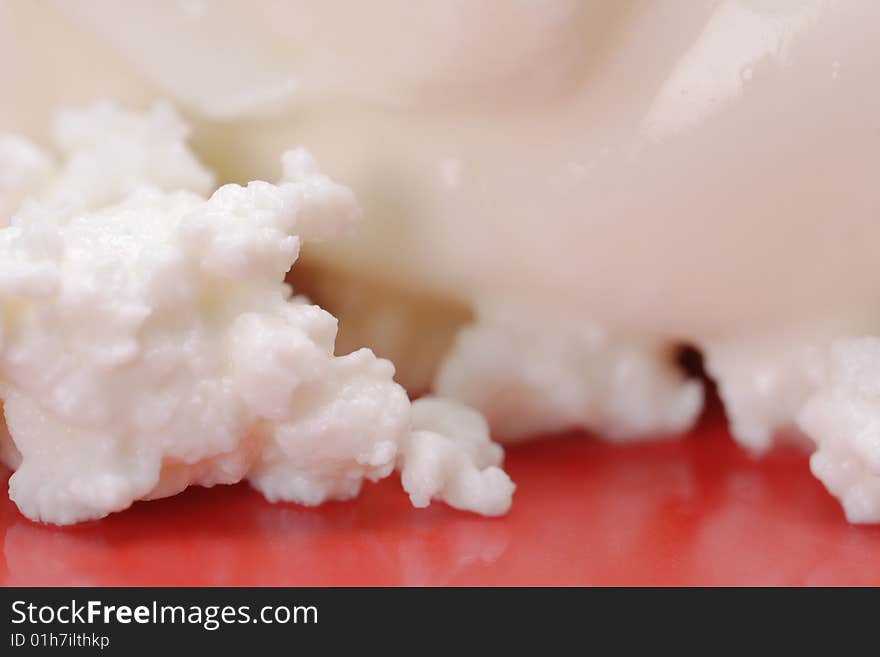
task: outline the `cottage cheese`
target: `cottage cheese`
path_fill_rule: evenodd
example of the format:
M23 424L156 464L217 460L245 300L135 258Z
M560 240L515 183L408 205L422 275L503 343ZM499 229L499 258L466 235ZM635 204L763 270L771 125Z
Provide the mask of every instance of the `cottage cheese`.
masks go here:
M535 306L526 312L521 308L488 303L480 305L475 322L461 329L438 374L435 386L439 394L467 401L484 413L499 437L510 441L577 427L591 427L607 439L621 442L635 440L650 434L669 437L679 434L693 424L703 405L703 388L698 381L688 380L676 366L675 355L662 341L627 339L584 321L573 321L547 307Z
M56 124L56 142L63 157L47 177L52 159L21 142L5 141L7 153L32 166L3 188L11 205L26 187L31 194L0 232L0 391L9 435L4 434L2 456L16 470L9 482L10 496L28 518L61 525L101 517L139 500L172 495L192 484L211 486L246 479L269 499L313 504L356 496L364 480L379 480L399 467L404 487L419 507L434 499L491 516L507 511L514 486L500 468L502 450L489 442L487 427L479 415L445 400L426 399L410 404L405 390L393 381L394 366L365 348L343 356L334 356L335 318L297 296L282 281L304 242L327 239L351 231L361 216L351 191L322 175L306 150L285 153L282 182L227 185L204 198L212 179L185 147L186 128L168 105L159 105L142 117L104 103L86 111L63 113Z
M218 2L0 2L0 87L17 101L0 105L0 122L37 136L48 109L108 92L135 103L158 94L171 95L195 118L198 146L225 181L271 177L286 143L302 143L361 199L370 219L352 240L332 240L308 249L304 263L320 282L315 299L343 319L345 345L372 344L401 365L400 379L413 389L434 389L480 407L500 438L577 425L621 441L672 435L696 417L701 393L675 370L674 349L683 342L700 350L723 398L735 440L759 455L799 428L834 467L814 467L837 495L852 487L834 473L861 473L853 481L871 480L867 449L828 449L833 433L816 416L840 418L841 400L864 401L859 387L830 376L834 344L880 333L877 304L880 189L880 89L874 68L880 52L880 4L873 0L829 1L693 0L689 2L554 0L538 2L376 0L355 6L345 0ZM41 166L24 164L11 187L26 188L41 177ZM851 521L873 520L872 504L844 503ZM868 501L877 487L863 484L860 495Z

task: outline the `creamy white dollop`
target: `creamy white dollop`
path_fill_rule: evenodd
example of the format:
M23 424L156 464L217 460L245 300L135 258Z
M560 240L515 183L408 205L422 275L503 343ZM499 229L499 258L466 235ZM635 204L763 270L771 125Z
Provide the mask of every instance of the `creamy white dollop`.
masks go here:
M313 504L356 496L364 480L379 480L400 466L404 486L420 507L437 498L457 507L496 516L509 508L514 485L500 469L501 454L478 415L449 402L426 400L411 405L405 390L393 381L394 365L365 349L335 357L336 319L292 292L283 280L304 241L327 239L351 231L362 215L350 190L323 176L306 150L292 150L284 154L282 182L223 186L206 199L203 194L212 178L185 147L186 128L169 105L157 105L146 115L131 114L104 102L86 111L63 113L54 130L62 158L46 178L50 156L17 142L9 150L22 161L39 163L5 188L32 192L0 232L0 391L7 428L0 453L15 470L9 482L10 496L27 517L60 525L101 517L139 500L171 495L194 483L208 486L246 479L269 499Z

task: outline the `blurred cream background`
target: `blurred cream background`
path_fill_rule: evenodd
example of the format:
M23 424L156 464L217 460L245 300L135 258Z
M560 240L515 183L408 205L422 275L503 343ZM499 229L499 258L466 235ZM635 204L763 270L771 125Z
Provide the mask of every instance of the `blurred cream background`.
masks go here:
M109 96L137 106L158 94L172 97L197 123L196 146L225 180L274 176L280 151L299 142L311 148L328 172L353 186L371 218L357 240L325 250L321 259L398 284L423 287L466 302L510 296L515 303L546 300L605 325L692 340L834 311L846 313L875 294L878 183L880 87L873 69L880 49L880 4L868 1L748 0L613 3L566 0L375 2L202 2L0 1L0 127L39 138L54 108Z

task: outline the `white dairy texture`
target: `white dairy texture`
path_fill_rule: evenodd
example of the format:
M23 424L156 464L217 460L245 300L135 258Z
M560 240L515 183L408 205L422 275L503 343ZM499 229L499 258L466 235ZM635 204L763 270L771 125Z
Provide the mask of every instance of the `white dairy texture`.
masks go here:
M848 359L874 363L866 338L880 334L877 304L880 267L875 245L880 239L880 91L874 68L880 53L880 5L872 0L696 0L684 3L586 0L530 2L381 0L363 5L340 0L116 3L106 0L35 3L0 0L0 88L20 101L0 106L0 123L39 139L43 117L55 105L107 94L136 103L159 93L172 96L194 118L197 149L225 181L271 177L282 150L302 142L331 174L356 192L369 219L355 236L318 245L305 255L310 267L348 278L353 289L373 292L374 303L349 304L350 293L329 291L320 299L362 331L345 342L376 343L401 366L401 380L473 404L487 416L496 435L513 439L572 426L592 429L619 441L675 434L692 423L700 411L700 392L674 367L674 346L685 342L698 348L719 388L737 441L760 454L799 427L832 465L813 469L837 497L846 498L836 473L858 471L864 503L843 503L850 521L880 521L879 471L867 447L853 451L842 427L872 433L864 412L843 423L841 405L812 403L821 397L869 399L834 373L840 345L853 345ZM454 337L419 341L424 324L438 325L405 296L457 304L475 318ZM51 36L57 55L49 60L32 35ZM838 420L806 421L804 412L820 407Z
M322 175L308 151L297 149L284 153L282 182L223 186L205 198L213 179L186 147L187 128L169 105L158 104L146 115L123 112L107 102L88 109L61 113L53 127L58 153L45 153L19 138L2 138L2 161L20 174L3 178L3 208L24 199L0 231L0 391L5 419L0 454L15 471L9 482L9 495L28 518L62 525L101 517L142 500L173 495L190 485L231 484L245 479L269 499L312 505L356 496L364 481L385 478L397 467L414 505L425 506L433 499L488 515L502 515L509 507L514 486L500 467L503 450L489 441L488 428L479 414L452 401L426 398L411 404L404 389L393 380L394 366L366 349L335 357L336 318L292 292L283 280L303 244L349 233L362 216L350 190Z

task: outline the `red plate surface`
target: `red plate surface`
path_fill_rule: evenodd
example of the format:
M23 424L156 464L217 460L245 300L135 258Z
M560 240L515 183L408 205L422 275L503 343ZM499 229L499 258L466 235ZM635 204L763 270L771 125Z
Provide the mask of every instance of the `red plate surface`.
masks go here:
M621 448L609 446L578 434L510 448L506 467L519 486L511 513L502 519L483 519L436 504L426 510L413 510L394 479L367 486L358 500L311 509L288 504L269 504L245 485L189 490L176 498L140 504L100 521L68 528L41 526L24 519L5 495L0 503L0 528L3 538L0 581L3 585L519 585L880 584L880 527L848 526L838 505L809 473L806 455L793 450L778 451L763 460L753 460L733 445L716 409L682 440Z

